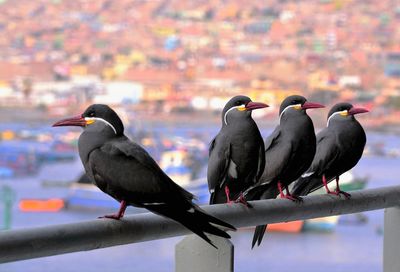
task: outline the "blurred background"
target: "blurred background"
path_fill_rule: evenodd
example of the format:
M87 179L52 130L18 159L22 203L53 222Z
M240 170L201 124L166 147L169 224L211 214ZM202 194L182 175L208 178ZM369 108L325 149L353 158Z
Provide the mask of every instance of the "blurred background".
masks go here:
M118 204L95 188L83 175L83 168L77 154L76 145L80 129L51 128L51 124L58 119L81 113L90 103L105 103L117 110L124 122L127 134L135 141L145 147L175 181L199 196L199 203L207 203L208 195L205 178L209 143L221 126L220 111L229 98L238 94L248 95L255 101L267 103L272 107L252 113L265 138L278 122L279 104L287 95L304 94L309 100L326 104L328 109L311 111L317 132L325 126L327 111L336 102L347 101L371 110L359 119L367 131L368 142L361 162L342 178L344 191L398 184L400 147L400 2L392 0L371 1L331 0L290 1L286 0L250 1L238 0L185 1L179 0L74 0L0 0L0 229L15 229L88 220L117 209ZM252 229L240 230L233 235L236 271L382 271L383 210L359 214L302 221L281 225L274 225L259 248L250 251ZM0 265L0 271L98 271L99 267L104 271L174 271L174 246L182 237ZM129 207L127 213L144 212Z

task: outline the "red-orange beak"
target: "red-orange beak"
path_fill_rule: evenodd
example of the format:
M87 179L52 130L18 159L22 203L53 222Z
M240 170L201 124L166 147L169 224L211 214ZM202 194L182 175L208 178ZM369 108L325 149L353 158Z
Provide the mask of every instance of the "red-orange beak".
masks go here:
M366 113L370 111L364 108L356 108L354 107L352 108L347 112L351 115L354 115L362 113Z
M258 109L269 107L267 104L259 102L254 102L250 101L252 102L248 102L245 107L245 110L249 111L253 110Z
M307 109L323 108L326 106L323 105L318 103L310 102L306 101L302 106L302 109L306 110Z
M53 127L64 126L77 126L84 127L88 124L87 123L84 117L81 116L83 115L79 115L77 116L61 120L57 122L52 125Z

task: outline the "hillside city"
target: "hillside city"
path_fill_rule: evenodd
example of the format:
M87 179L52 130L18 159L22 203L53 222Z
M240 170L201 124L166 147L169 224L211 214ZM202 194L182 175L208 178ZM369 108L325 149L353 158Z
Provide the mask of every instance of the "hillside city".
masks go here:
M228 98L236 94L247 94L255 100L267 101L273 112L286 95L299 93L329 105L340 100L353 101L373 109L368 122L387 125L398 124L400 119L400 30L397 26L400 20L400 4L394 0L372 1L329 0L287 1L272 0L264 1L223 0L201 1L158 0L153 1L103 0L96 1L28 0L2 0L0 6L0 104L5 107L42 107L55 116L71 109L94 102L113 104L128 104L140 110L146 110L154 113L189 112L211 110L219 111Z

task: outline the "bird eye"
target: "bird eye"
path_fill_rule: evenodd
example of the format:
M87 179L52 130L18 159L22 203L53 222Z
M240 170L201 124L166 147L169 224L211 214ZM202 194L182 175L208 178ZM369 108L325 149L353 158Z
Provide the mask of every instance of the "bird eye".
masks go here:
M237 101L236 104L236 105L240 106L238 105L242 105L242 102L241 101Z
M292 100L292 104L298 104L298 101L296 100Z
M95 115L96 114L92 111L93 112L89 112L88 116L89 114L89 117L94 117Z

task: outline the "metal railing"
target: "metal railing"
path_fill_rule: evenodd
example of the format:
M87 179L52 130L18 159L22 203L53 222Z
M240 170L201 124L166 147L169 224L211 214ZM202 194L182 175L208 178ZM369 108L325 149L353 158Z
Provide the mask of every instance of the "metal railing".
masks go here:
M125 244L134 243L189 234L188 230L174 221L149 213L125 216L121 221L100 219L75 223L5 231L0 232L0 263L10 262L80 251L90 250ZM303 203L294 203L285 199L279 199L256 201L250 202L254 208L248 208L240 204L201 206L205 211L239 228L264 224L302 220L320 217L354 213L388 208L385 214L384 243L384 272L400 271L400 259L398 255L400 251L400 202L400 186L387 187L358 191L353 191L350 200L330 195L318 195L304 197ZM215 265L215 261L208 260L213 257L204 255L200 266L209 271L233 271L233 247L228 240L211 237L221 251L227 251L225 263L220 260L220 268L205 268L208 261L211 265ZM185 245L179 244L176 251L177 271L184 271L185 262L190 259L184 249ZM211 247L204 242L191 236L189 243L196 243L196 247L201 251L201 246L205 248L204 252L210 252ZM202 255L195 254L199 260ZM213 252L213 256L222 256Z

